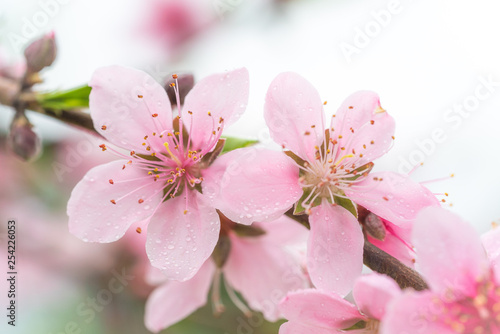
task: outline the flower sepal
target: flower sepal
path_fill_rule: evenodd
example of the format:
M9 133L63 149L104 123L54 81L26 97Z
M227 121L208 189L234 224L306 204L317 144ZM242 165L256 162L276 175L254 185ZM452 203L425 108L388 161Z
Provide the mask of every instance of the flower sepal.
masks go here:
M356 205L349 199L347 198L336 196L334 196L334 200L335 204L336 204L343 207L345 209L351 213L357 218L358 216Z
M233 230L238 236L243 237L258 237L263 235L266 234L265 230L261 228L254 225L235 224L233 228Z
M352 326L348 328L342 330L344 333L344 331L346 332L355 330L364 329L367 327L368 323L367 321L361 320Z
M313 201L309 201L311 196L312 196L311 191L311 189L307 188L306 188L303 193L303 194L299 200L295 203L295 206L293 214L296 215L300 215L304 213L308 213L309 214L307 211L316 206L322 205L321 204L321 199L320 197L316 197Z
M289 150L285 150L283 153L285 154L297 163L297 165L301 166L302 167L306 167L306 166L308 163L297 155L291 151Z
M219 268L223 268L229 256L231 249L231 242L230 237L226 234L221 234L218 241L211 256L215 263L218 269Z
M219 139L214 149L210 152L204 155L201 161L202 165L207 167L211 165L215 160L223 151L225 144L226 140L224 138L220 138L222 139Z

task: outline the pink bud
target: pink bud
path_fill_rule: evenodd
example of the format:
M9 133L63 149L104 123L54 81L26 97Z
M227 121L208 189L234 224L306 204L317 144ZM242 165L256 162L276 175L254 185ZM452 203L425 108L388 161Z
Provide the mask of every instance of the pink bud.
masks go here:
M170 101L172 105L177 106L177 100L176 96L175 89L179 90L180 105L184 105L184 100L187 95L194 86L194 76L191 74L180 74L178 75L174 74L167 80L164 86L167 92ZM172 86L173 83L176 86Z
M7 143L10 149L18 156L24 160L27 161L36 159L41 154L41 142L39 137L32 129L32 125L23 113L22 113L15 116L10 128L10 132L7 139Z
M51 65L54 61L56 57L57 53L57 47L55 41L55 36L54 32L50 32L41 38L33 42L26 48L24 53L27 63L28 71L33 73L40 72L44 68Z

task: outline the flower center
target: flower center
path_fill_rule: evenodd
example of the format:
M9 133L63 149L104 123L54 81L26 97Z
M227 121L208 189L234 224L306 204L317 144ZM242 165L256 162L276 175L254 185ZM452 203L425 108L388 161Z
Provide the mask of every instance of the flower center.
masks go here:
M476 287L476 293L474 297L464 297L460 299L449 302L437 299L435 303L442 313L438 317L444 323L449 325L452 329L458 333L493 333L500 328L500 287L492 280L480 281Z
M373 162L362 165L358 163L363 154L357 155L353 152L346 153L345 148L340 146L337 140L331 138L331 133L328 129L325 133L325 141L321 147L316 146L316 159L313 161L305 161L299 166L301 170L301 176L299 180L306 196L301 199L301 205L305 208L310 208L316 201L326 198L333 204L335 197L346 198L344 191L367 176L373 166Z
M179 115L175 117L172 125L159 122L157 113L153 113L147 108L154 121L155 130L145 135L140 145L145 149L140 153L130 150L130 157L103 144L99 146L104 151L108 149L122 158L131 159L121 168L124 169L133 163L135 167L145 171L145 175L140 179L145 181L142 185L129 193L117 199L110 199L111 204L116 204L122 199L155 182L162 182L164 186L148 198L140 198L137 203L141 204L163 191L163 197L161 202L179 195L186 189L193 189L201 192L202 170L207 164L203 162L203 157L213 155L213 151L217 150L220 136L222 132L224 121L223 117L212 121L213 127L209 138L202 148L194 148L191 138L193 119L193 112L188 110L185 116L190 117L191 128L187 130L182 118L179 91L176 84L174 82L169 86L175 90ZM139 180L139 179L114 181L110 179L109 184L120 183ZM138 100L143 100L144 95L138 95ZM209 110L207 117L214 118ZM104 125L100 128L106 130L108 126ZM177 75L172 76L177 83Z

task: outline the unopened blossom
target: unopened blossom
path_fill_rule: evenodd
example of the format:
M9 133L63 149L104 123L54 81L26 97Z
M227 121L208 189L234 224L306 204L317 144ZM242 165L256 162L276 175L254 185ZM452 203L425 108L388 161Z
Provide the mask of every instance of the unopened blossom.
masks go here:
M358 219L362 225L365 233L365 238L371 243L408 266L413 268L416 260L416 256L411 241L412 224L410 223L398 225L374 214L363 207L358 205Z
M387 306L393 299L401 294L399 286L391 279L386 276L378 274L371 274L359 277L354 286L353 295L356 305L344 299L338 293L314 289L310 289L289 293L280 305L280 309L288 321L280 327L279 334L308 334L312 333L323 334L339 333L343 330L350 329L347 333L356 333L375 334L379 333L380 324L385 316Z
M234 164L249 166L244 172L236 173L228 169L223 177L231 187L221 186L220 200L227 206L224 212L230 218L239 222L258 221L287 211L295 203L295 213L308 213L311 230L308 246L308 267L311 278L316 287L346 295L351 290L354 279L361 274L364 238L362 230L355 216L356 208L352 201L403 230L411 229L411 225L418 211L423 207L438 205L438 201L429 190L405 176L390 172L370 173L374 160L386 153L392 145L395 125L393 119L380 105L379 97L374 92L362 91L353 94L345 100L331 120L330 126L326 126L323 109L324 104L315 88L305 79L294 73L281 73L271 84L267 94L264 115L274 141L282 146L285 152L257 152L253 149L242 149L237 152L230 152ZM235 189L248 189L243 192Z
M307 230L298 224L291 223L289 218L283 217L275 221L252 225L265 233L257 236L243 236L227 225L223 226L223 234L229 238L230 245L227 259L220 269L213 259L207 260L198 273L191 279L185 282L165 281L152 293L146 304L145 321L147 328L153 332L158 332L176 323L207 303L210 289L213 309L216 313L223 310L220 297L221 285L224 284L228 295L235 305L249 317L250 311L234 292L239 291L251 309L262 312L265 318L270 321L276 321L282 316L278 308L278 303L288 292L304 288L308 286L306 275L302 271L300 258L294 256L293 249L297 243L305 242L307 235Z
M132 224L141 222L144 226L148 225L146 248L152 265L162 270L169 279L183 280L191 278L211 254L219 237L220 221L216 210L201 191L205 175L210 173L212 163L222 147L219 139L224 127L234 122L245 109L249 90L248 73L246 68L210 76L200 81L186 97L183 107L177 106L178 114L174 116L165 89L142 71L116 66L98 69L91 78L90 111L96 130L117 148L103 143L100 147L104 151L111 151L122 159L98 166L89 171L73 190L67 208L70 232L84 241L95 242L112 242L121 238ZM142 229L139 225L136 232L141 233Z
M407 292L389 306L384 327L384 333L391 334L401 333L416 334L422 333L431 334L465 333L470 334L500 334L500 274L499 270L500 260L500 230L494 230L483 236L482 243L474 228L454 214L439 208L426 208L418 216L414 227L413 240L419 259L420 270L430 287L430 291L416 292Z

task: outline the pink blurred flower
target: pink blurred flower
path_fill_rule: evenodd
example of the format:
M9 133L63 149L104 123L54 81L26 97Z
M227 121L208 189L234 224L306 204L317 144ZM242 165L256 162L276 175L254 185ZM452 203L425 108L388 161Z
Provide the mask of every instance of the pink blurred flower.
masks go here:
M278 152L262 152L251 159L243 157L243 150L228 153L236 161L241 160L248 168L242 173L227 172L224 176L232 187L222 187L220 199L227 206L224 212L229 218L239 222L262 221L283 213L296 202L296 209L302 207L310 214L311 232L308 247L308 268L315 287L345 295L351 290L354 279L361 274L364 236L357 220L346 208L334 203L351 200L360 205L401 229L409 229L416 214L423 207L439 204L436 198L424 187L405 176L390 172L369 173L373 166L372 161L386 153L392 145L395 124L393 119L380 105L379 98L375 93L366 91L357 92L346 99L332 119L330 127L325 129L323 104L317 91L308 81L294 73L281 73L271 84L267 94L264 115L274 141L282 146L291 159ZM247 189L243 193L238 189Z
M215 14L208 1L192 0L152 0L150 12L147 16L146 29L155 38L169 49L175 49L185 43L202 30L213 22L215 18Z
M353 296L357 306L350 303L334 292L311 289L288 293L287 297L281 302L280 309L289 321L280 327L280 334L325 334L336 333L349 328L362 321L366 323L363 328L349 330L348 333L379 333L379 326L385 315L387 306L396 297L400 295L401 291L396 283L388 277L378 274L372 274L359 277L354 285Z
M300 261L288 247L292 247L298 243L304 242L307 237L307 229L285 217L275 221L264 224L255 224L263 229L266 233L260 236L243 237L232 231L227 232L231 245L228 258L222 268L218 269L212 259L207 260L198 273L190 280L183 282L169 281L165 282L154 291L149 298L146 307L145 323L149 330L157 332L172 325L186 317L200 307L206 304L210 288L212 287L212 301L216 310L221 309L220 294L221 274L225 275L223 281L230 298L240 309L248 315L251 311L238 298L234 291L240 292L247 302L251 309L262 312L268 321L277 321L281 316L277 304L288 292L308 287L308 279L301 269Z
M97 131L113 144L130 151L126 154L102 144L101 149L112 151L123 159L92 168L74 189L68 203L69 231L84 241L97 242L112 242L120 239L134 222L144 221L148 226L146 249L152 265L162 270L170 279L185 280L192 277L210 255L218 239L220 226L219 215L201 190L205 174L210 172L212 159L211 152L216 146L224 127L234 122L245 109L248 98L248 71L244 69L210 76L199 82L186 97L183 109L178 105L179 116L174 118L166 90L142 71L115 66L98 69L91 80L90 111Z
M500 230L496 229L483 236L483 244L473 228L454 214L439 208L426 208L420 213L414 225L413 239L419 258L420 270L430 286L430 291L416 292L407 292L389 306L383 333L391 334L402 333L473 333L496 334L500 332Z
M0 77L3 77L11 79L20 80L24 74L26 70L26 63L23 61L11 62L5 52L0 48Z

